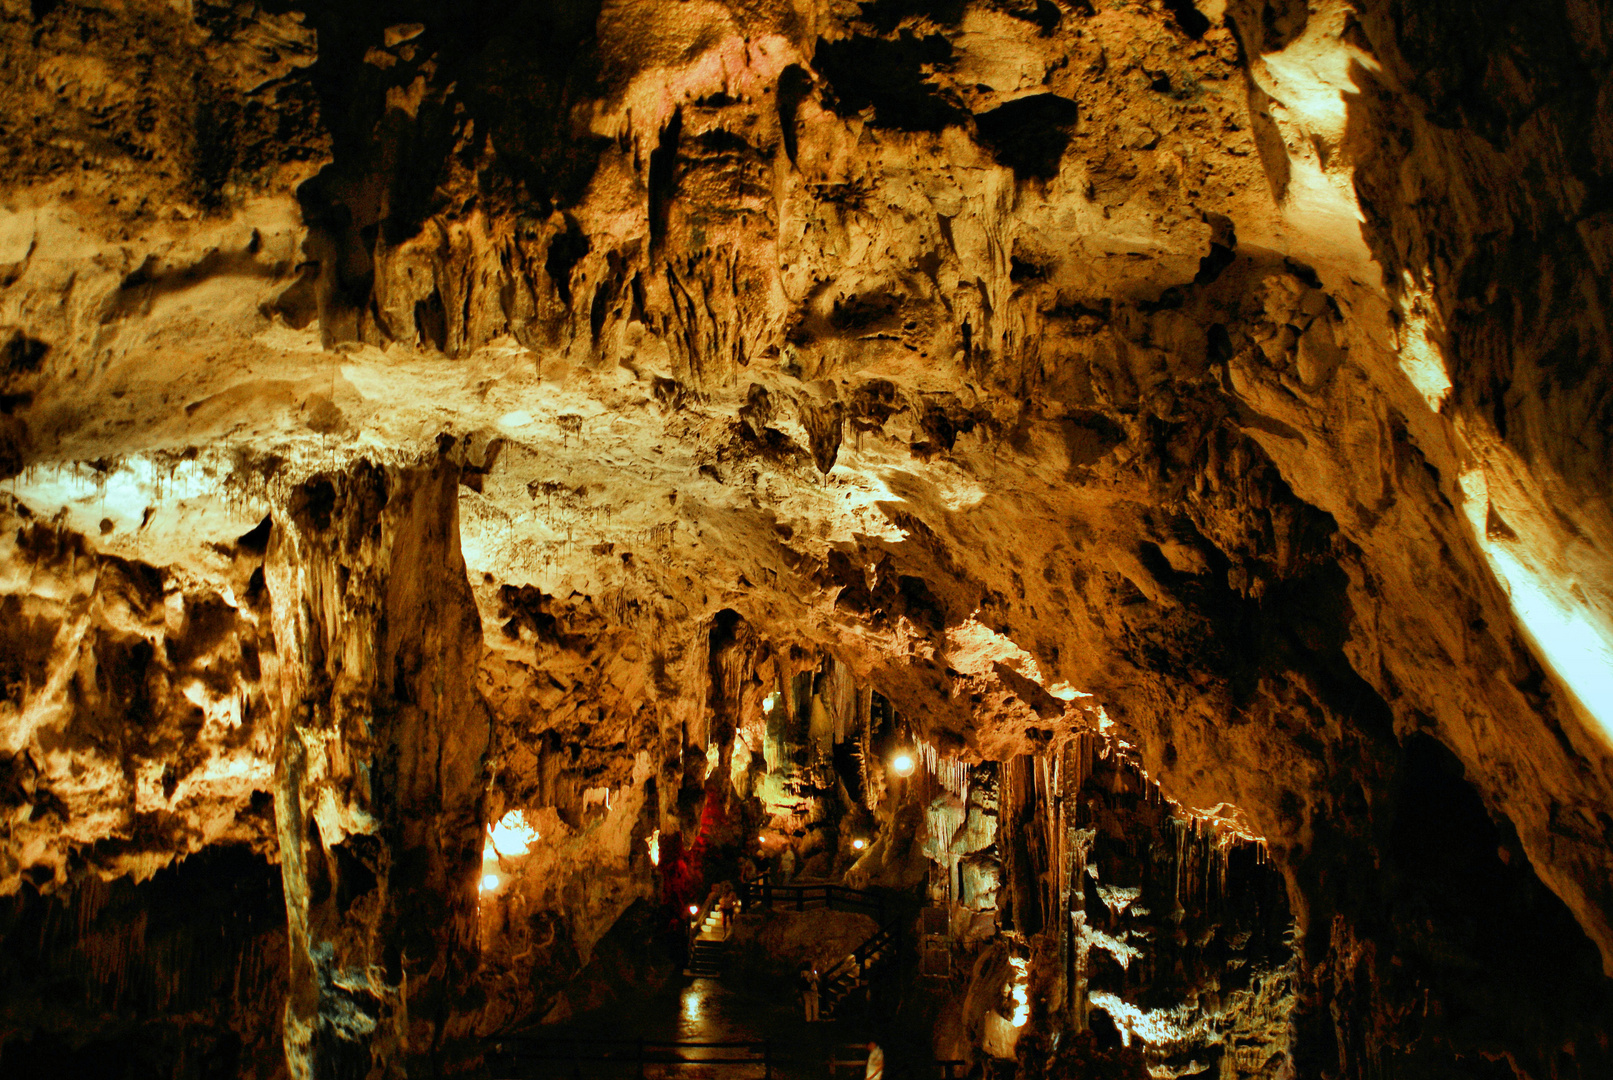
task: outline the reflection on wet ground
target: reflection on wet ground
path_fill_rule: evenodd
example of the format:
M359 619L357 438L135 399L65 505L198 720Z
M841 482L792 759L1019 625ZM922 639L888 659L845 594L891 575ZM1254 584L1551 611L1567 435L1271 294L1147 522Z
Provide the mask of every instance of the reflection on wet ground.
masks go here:
M662 994L616 1003L562 1024L544 1026L530 1033L545 1040L541 1052L528 1059L517 1075L565 1080L616 1080L640 1075L636 1040L713 1042L750 1041L761 1044L749 1050L740 1048L649 1047L642 1075L648 1080L762 1080L768 1073L777 1080L825 1080L829 1075L828 1059L854 1056L843 1044L858 1039L860 1033L841 1023L805 1023L793 986L781 985L776 996L748 994L716 980L700 978ZM585 1060L608 1052L614 1060ZM853 1074L844 1067L838 1071L842 1080Z

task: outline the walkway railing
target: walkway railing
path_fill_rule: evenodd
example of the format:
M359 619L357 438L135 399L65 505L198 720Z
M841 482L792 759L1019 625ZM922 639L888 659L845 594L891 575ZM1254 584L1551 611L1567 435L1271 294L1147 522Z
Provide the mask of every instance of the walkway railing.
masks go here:
M739 888L741 899L748 904L753 902L769 907L789 906L799 911L821 906L842 910L856 911L875 914L876 918L883 922L885 910L885 899L883 894L836 884L776 884L765 878L744 881Z
M705 901L692 916L687 932L687 943L689 954L692 958L694 947L694 943L701 933L707 919L716 908L720 900L720 894L716 888L709 890Z
M902 920L898 918L884 925L850 953L823 973L820 980L821 992L821 1008L825 1016L834 1015L840 1003L862 985L889 966L900 962Z
M903 916L886 921L887 902L885 894L831 883L815 884L775 884L763 876L740 883L740 895L749 907L753 903L768 907L793 907L796 911L819 906L873 914L883 925L848 955L820 976L820 1006L825 1017L832 1016L842 1001L889 965L899 965Z
M967 1074L967 1062L955 1059L937 1061L915 1065L911 1063L899 1063L893 1066L887 1061L887 1075L915 1080L961 1080ZM831 1079L838 1080L843 1072L849 1073L854 1077L865 1070L867 1054L866 1043L844 1043L837 1047L837 1052L848 1055L844 1057L834 1056L828 1062Z

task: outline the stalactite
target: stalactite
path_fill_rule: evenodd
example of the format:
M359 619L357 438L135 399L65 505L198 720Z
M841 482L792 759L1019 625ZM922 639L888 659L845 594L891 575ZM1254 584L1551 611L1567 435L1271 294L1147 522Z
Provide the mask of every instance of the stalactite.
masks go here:
M709 759L713 739L718 750L715 770L724 777L730 774L735 737L744 720L743 711L746 689L752 682L756 668L757 638L749 623L731 609L719 613L708 630L710 655L708 665L709 688L707 694L708 708L701 712L708 717L707 743L703 744Z
M1040 874L1046 872L1045 857L1036 828L1035 764L1033 755L1019 755L1002 765L999 794L999 847L1010 897L1013 925L1018 932L1028 937L1040 931L1044 923L1041 905L1042 892L1038 884Z
M1050 1008L1062 1000L1070 1028L1087 1030L1089 1009L1102 1007L1129 1038L1143 1037L1145 1057L1155 1075L1175 1075L1187 1059L1235 1070L1239 1061L1271 1062L1287 1051L1287 1026L1277 1022L1292 1005L1291 944L1283 940L1286 918L1280 882L1262 868L1262 846L1220 820L1191 813L1163 796L1142 770L1136 752L1116 739L1073 737L1026 775L1052 795L1047 834L1055 855L1060 967L1045 987ZM1169 969L1172 979L1199 977L1219 1002L1209 1007L1191 995L1174 1006L1142 1006L1140 989L1156 985ZM1249 989L1223 990L1225 986L1243 987L1245 976L1224 968L1228 949L1236 955L1240 971L1256 979ZM1087 889L1096 889L1103 903L1089 906ZM1234 1006L1224 994L1244 994ZM1276 888L1276 901L1261 898Z
M925 773L933 777L943 790L961 799L966 798L968 783L968 765L955 757L940 754L934 745L923 739L917 739L916 749Z
M833 731L833 742L837 745L851 737L859 721L860 705L859 695L851 669L836 657L831 656L826 660L825 673L818 692L832 721Z
M866 809L873 810L877 807L878 798L874 781L874 766L872 744L872 715L874 691L870 688L863 688L858 691L858 755L863 803Z
M789 677L781 663L777 665L777 680L770 694L771 708L764 707L764 722L765 730L763 750L767 772L771 775L781 774L786 768L788 760L787 746L788 718L790 714Z

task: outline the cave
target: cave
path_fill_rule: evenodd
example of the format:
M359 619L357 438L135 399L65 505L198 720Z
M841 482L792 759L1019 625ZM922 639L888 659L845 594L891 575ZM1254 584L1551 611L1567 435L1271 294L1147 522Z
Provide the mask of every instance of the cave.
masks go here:
M518 1080L829 1080L860 1075L904 1080L1604 1080L1613 1074L1613 9L1607 0L414 0L381 6L348 0L0 1L0 1073L125 1080Z

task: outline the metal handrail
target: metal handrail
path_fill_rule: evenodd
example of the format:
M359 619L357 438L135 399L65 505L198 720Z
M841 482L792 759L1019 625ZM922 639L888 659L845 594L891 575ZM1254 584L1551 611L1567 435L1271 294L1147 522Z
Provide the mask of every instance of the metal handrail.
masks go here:
M834 1012L845 998L873 974L875 968L899 962L900 936L900 918L889 923L867 939L847 956L825 971L821 977L824 997L822 1007L826 1014ZM839 985L842 970L853 957L857 962L859 975L856 980L844 975L845 985ZM878 965L870 965L868 957L877 951L881 954Z
M765 878L754 878L741 883L740 890L742 898L747 901L755 900L766 906L774 906L777 901L793 901L797 910L805 910L805 903L820 901L832 908L838 903L845 907L877 911L882 919L885 908L885 897L881 893L830 883L807 885L776 884Z
M688 932L688 948L689 954L692 959L695 942L698 938L707 919L720 899L718 891L714 888L709 890L706 899L695 916L693 916Z

